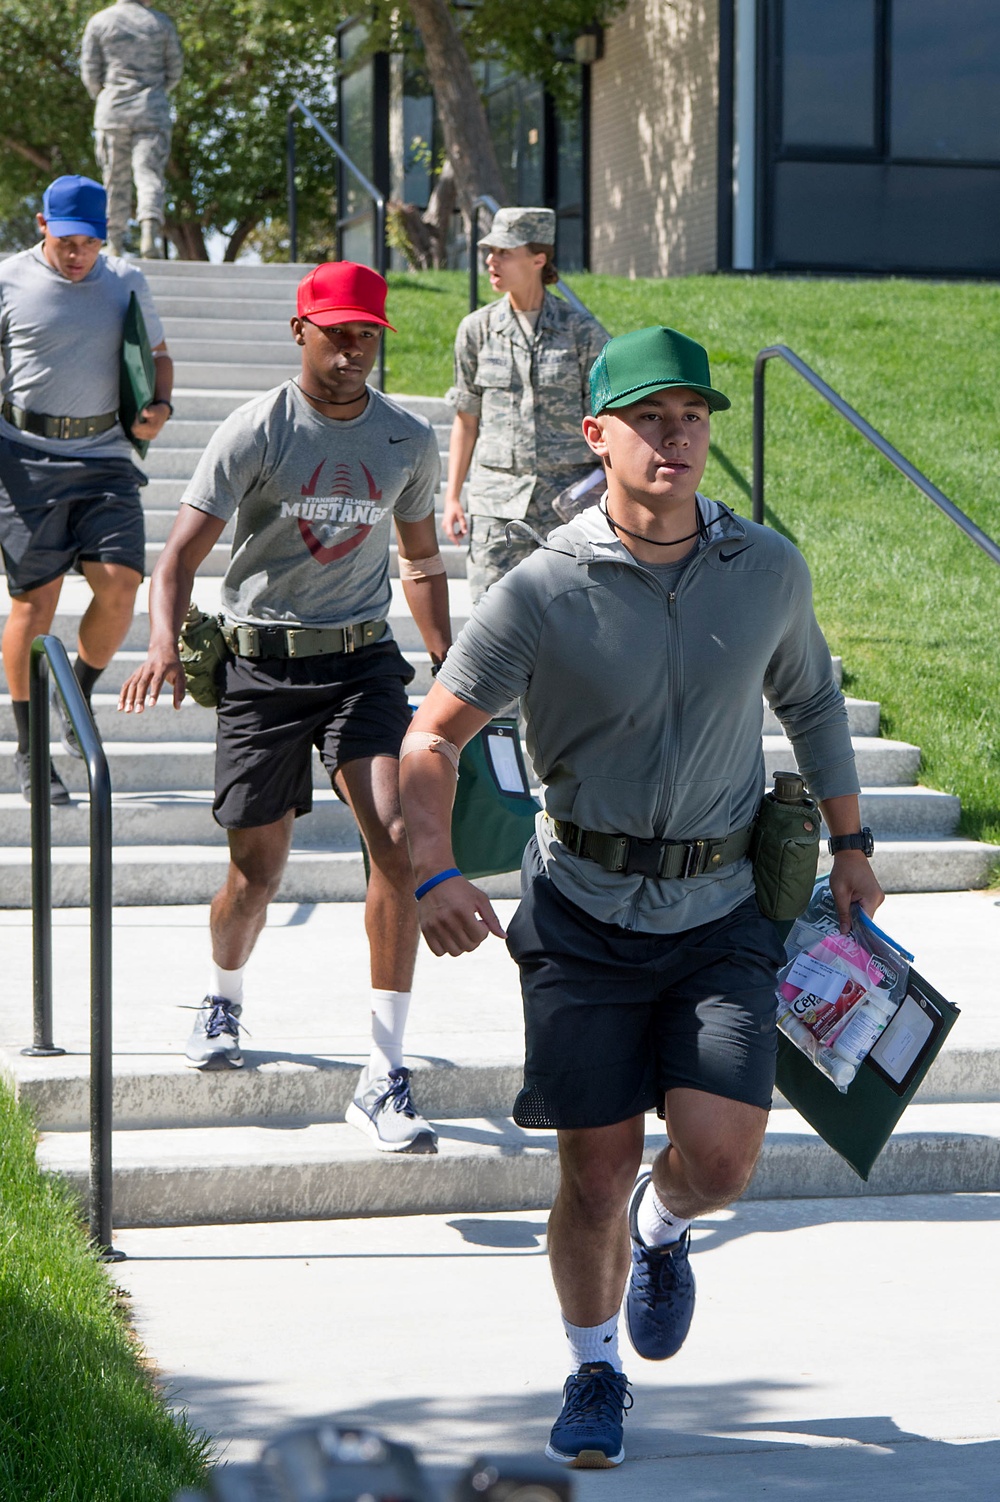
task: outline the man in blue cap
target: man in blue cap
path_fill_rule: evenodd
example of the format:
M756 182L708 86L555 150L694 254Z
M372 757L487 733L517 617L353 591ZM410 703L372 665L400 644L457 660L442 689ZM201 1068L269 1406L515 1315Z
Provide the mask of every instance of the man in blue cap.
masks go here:
M774 926L758 909L747 848L766 780L761 739L764 696L777 714L833 838L831 885L845 929L853 901L872 913L883 898L869 861L871 834L861 829L856 771L846 711L813 610L808 568L793 543L700 494L712 416L731 404L712 384L706 350L679 332L657 326L609 340L591 370L592 415L583 419L583 437L606 471L605 495L489 589L454 645L400 748L400 784L422 930L434 953L460 955L502 930L487 898L456 870L449 836L458 749L512 698L522 698L528 749L546 797L522 870L522 899L506 937L521 974L526 1036L525 1082L513 1109L517 1124L558 1133L561 1181L549 1224L548 1252L573 1367L546 1454L572 1467L612 1467L623 1460L623 1416L632 1400L618 1353L618 1323L623 1294L628 1335L638 1355L660 1361L679 1351L693 1316L695 1288L688 1257L691 1222L740 1196L750 1179L764 1136L776 1068L775 975L784 955ZM656 1107L670 1138L643 1173L644 1114Z
M88 702L98 679L125 638L144 571L144 531L139 489L146 478L133 462L131 444L118 419L120 360L125 317L133 291L141 306L154 355L156 375L154 398L131 426L135 439L155 439L171 414L172 368L160 321L143 274L124 260L100 255L106 235L105 190L86 176L66 175L48 185L38 219L42 243L0 262L0 356L3 368L0 420L0 536L11 606L2 637L3 659L16 727L15 776L24 798L30 799L28 744L29 655L32 639L50 630L66 573L75 568L85 575L94 597L81 619L74 670ZM67 804L70 797L54 766L50 770L52 803ZM81 755L71 728L63 716L62 740L68 754Z

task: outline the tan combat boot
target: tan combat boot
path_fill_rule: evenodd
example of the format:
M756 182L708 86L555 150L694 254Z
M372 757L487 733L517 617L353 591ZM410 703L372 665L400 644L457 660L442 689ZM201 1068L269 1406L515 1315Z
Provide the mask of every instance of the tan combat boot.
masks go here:
M146 259L163 259L163 252L159 241L160 227L158 220L148 219L141 220L140 257Z

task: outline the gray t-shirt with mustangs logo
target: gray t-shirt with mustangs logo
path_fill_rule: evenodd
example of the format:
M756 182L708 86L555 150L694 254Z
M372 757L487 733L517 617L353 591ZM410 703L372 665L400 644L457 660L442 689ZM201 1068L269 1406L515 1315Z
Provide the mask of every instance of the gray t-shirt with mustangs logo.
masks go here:
M392 519L413 523L433 514L440 475L438 445L430 424L369 387L369 402L362 416L347 421L323 418L306 400L294 382L289 381L232 412L214 434L183 497L184 503L224 520L237 513L235 537L221 595L223 612L231 622L329 628L386 617L390 607L389 550Z

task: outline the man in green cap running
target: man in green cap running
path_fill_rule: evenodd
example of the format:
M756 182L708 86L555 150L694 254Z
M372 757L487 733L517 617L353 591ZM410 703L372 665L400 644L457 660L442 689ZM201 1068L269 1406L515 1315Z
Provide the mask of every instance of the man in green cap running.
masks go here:
M505 937L521 974L526 1033L524 1084L513 1109L518 1125L558 1131L561 1181L549 1223L549 1256L573 1367L546 1454L573 1467L612 1467L623 1459L623 1417L632 1400L618 1354L618 1317L623 1295L629 1340L642 1357L661 1361L680 1350L693 1315L695 1288L688 1255L692 1220L730 1204L749 1183L763 1140L776 1069L775 973L784 956L774 927L758 910L747 848L766 781L761 739L765 696L790 739L800 772L820 802L835 852L831 883L845 930L853 901L872 914L883 898L867 857L847 714L812 607L809 571L797 549L778 533L746 521L698 492L709 449L710 415L731 405L712 385L706 351L685 335L658 326L613 339L600 351L591 376L592 415L583 419L585 441L606 470L606 494L490 589L456 642L402 744L399 775L422 931L433 953L458 955L503 932L487 898L456 870L449 833L458 749L503 705L522 697L528 750L546 797L522 870L522 900ZM657 1109L670 1140L643 1174L644 1113Z

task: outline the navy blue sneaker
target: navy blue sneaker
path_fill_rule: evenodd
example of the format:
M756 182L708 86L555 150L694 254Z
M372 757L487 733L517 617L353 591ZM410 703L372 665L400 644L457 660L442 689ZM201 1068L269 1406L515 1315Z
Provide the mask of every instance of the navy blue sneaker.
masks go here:
M630 1341L637 1353L649 1360L664 1360L678 1353L688 1333L695 1308L695 1279L689 1263L690 1229L676 1242L664 1248L649 1248L642 1242L637 1229L638 1205L646 1188L652 1181L648 1171L637 1180L629 1205L629 1228L631 1241L632 1267L625 1299L626 1325Z
M624 1458L623 1435L623 1415L631 1408L633 1400L628 1390L628 1379L606 1362L583 1363L576 1373L570 1375L564 1386L562 1410L552 1429L545 1451L547 1458L573 1468L609 1468L621 1464Z

